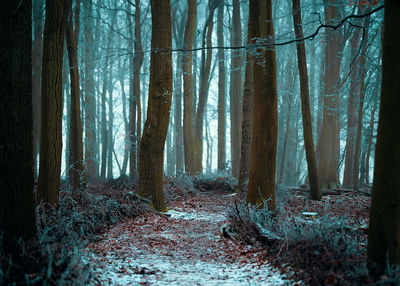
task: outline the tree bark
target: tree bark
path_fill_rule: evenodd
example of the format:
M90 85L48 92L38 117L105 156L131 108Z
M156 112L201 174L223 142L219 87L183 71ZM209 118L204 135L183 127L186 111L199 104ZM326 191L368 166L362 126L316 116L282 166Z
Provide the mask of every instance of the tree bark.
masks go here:
M62 124L62 80L64 45L66 26L66 1L58 1L46 0L46 11L43 44L42 71L41 98L41 117L40 158L37 197L38 202L43 201L50 204L58 205L59 201L60 176L62 144L61 130Z
M356 28L350 41L351 49L351 57L353 64L350 68L351 68L350 82L350 90L348 98L347 117L346 147L345 152L345 164L343 182L343 187L351 187L353 183L354 155L355 140L356 130L356 119L355 114L357 106L356 97L360 91L359 87L360 83L358 81L359 77L359 60L355 60L358 56L359 50L359 43L361 35L360 29ZM360 15L360 8L358 13Z
M400 71L398 68L400 65L400 56L397 49L400 45L400 31L398 28L398 22L400 18L400 7L397 1L391 0L386 0L385 3L382 75L382 87L375 160L374 179L372 191L372 197L370 213L370 221L368 235L368 260L373 274L382 274L388 262L394 265L400 265L400 167L399 163L400 159L400 135L399 131L400 119L398 114L400 109Z
M151 0L152 26L152 32L151 47L153 51L151 55L149 93L147 116L141 141L141 147L139 167L139 181L138 192L140 196L151 198L153 208L159 211L166 211L163 190L163 177L164 149L168 126L172 94L172 54L159 51L154 51L154 49L171 49L172 43L171 23L170 0Z
M303 131L304 143L306 154L309 181L310 185L310 197L315 200L321 200L321 193L319 185L318 174L312 131L312 123L309 98L308 78L305 46L304 42L298 42L296 43L300 82L301 102L302 113ZM296 39L302 39L303 37L300 0L293 0L293 20Z
M231 140L231 153L232 175L237 178L239 178L240 155L241 131L241 102L242 80L242 59L241 50L231 50L230 96ZM241 20L239 0L233 0L233 13L232 18L231 41L232 46L242 46L242 37Z
M2 231L2 239L5 246L12 250L16 247L19 238L28 239L36 236L36 229L33 190L33 159L32 154L33 150L32 129L32 66L31 62L32 50L32 28L31 24L32 10L32 1L17 2L13 1L3 1L0 5L0 70L1 74L0 85L0 123L2 135L0 139L0 187L1 191L0 202L0 227Z
M78 61L77 46L79 31L79 20L80 4L80 0L76 0L75 21L75 29L74 26L72 4L72 0L68 0L68 11L66 23L66 38L70 73L71 93L70 118L69 143L69 162L70 166L67 166L69 182L72 189L78 189L85 186L85 178L83 162L83 141L82 136L83 134L80 107L80 94L79 71Z
M199 97L196 115L195 125L194 132L194 161L195 167L194 169L195 173L201 173L203 168L202 164L203 146L203 134L204 116L208 95L209 87L208 83L210 75L211 70L212 54L212 50L208 49L206 53L205 47L212 47L212 41L213 19L215 9L217 8L220 0L209 0L208 7L208 15L202 34L202 46L201 57L200 80Z
M184 98L183 134L184 138L184 151L185 169L188 174L195 174L194 153L194 136L192 124L193 120L193 84L192 61L192 52L185 52L183 55L183 62L182 66L183 70ZM197 14L197 4L196 0L187 0L188 8L188 14L185 27L184 44L184 48L189 50L192 49L195 31Z
M258 207L263 207L266 202L268 209L274 211L276 206L275 199L275 180L276 158L277 134L277 97L276 74L276 58L274 46L271 46L267 49L263 50L260 57L258 57L254 65L254 95L253 128L252 137L249 182L246 202ZM250 0L249 32L252 38L265 38L270 42L274 35L272 16L272 5L271 0Z
M85 19L85 25L84 29L85 37L85 79L84 83L85 97L85 159L87 180L89 182L97 178L98 174L97 175L96 148L96 101L94 89L94 77L93 75L94 71L92 63L94 58L92 50L93 40L92 34L93 30L92 26L93 24L92 1L84 1Z
M241 144L240 167L239 173L238 192L244 192L246 180L247 180L249 175L250 155L250 148L253 125L252 119L253 107L253 95L254 91L253 86L253 79L254 57L251 52L247 52L246 57L246 61L245 78L243 94L242 115L242 127ZM249 35L251 34L248 32L248 44L252 43L252 40Z
M218 49L218 66L219 70L218 85L218 166L218 170L224 170L226 167L226 110L226 77L225 58L225 54L224 49ZM223 17L224 13L225 1L221 1L219 8L218 6L217 38L218 46L224 46L224 38Z
M368 29L370 21L370 16L364 18L364 31L365 35L363 40L360 61L359 79L360 83L360 89L358 107L357 128L355 145L354 156L353 181L353 189L358 189L359 185L359 167L360 151L362 135L362 128L363 112L365 92L366 60L366 54L368 38Z
M338 32L328 30L326 34L325 61L324 88L323 111L323 116L319 143L320 145L318 149L320 153L318 171L320 178L320 183L323 188L334 188L338 185L336 171L338 164L338 158L337 153L339 146L337 146L339 136L338 123L338 116L339 100L337 86L339 77L340 63L340 59L338 59L339 43L339 39ZM335 0L324 0L325 19L327 23L333 23L338 17L338 9L335 3Z

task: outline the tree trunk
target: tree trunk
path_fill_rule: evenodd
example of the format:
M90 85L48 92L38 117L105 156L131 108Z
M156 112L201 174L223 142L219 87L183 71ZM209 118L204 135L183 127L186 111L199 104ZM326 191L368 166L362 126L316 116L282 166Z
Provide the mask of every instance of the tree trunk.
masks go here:
M212 54L212 50L208 49L206 53L205 47L212 47L212 41L213 19L215 9L217 8L220 0L209 0L208 7L208 15L202 34L202 45L201 58L200 81L199 97L194 131L194 153L195 173L201 173L203 168L202 166L203 144L203 134L204 116L208 95L209 87L208 82L210 74L211 68Z
M62 140L61 132L62 122L62 80L64 44L66 25L66 1L58 1L46 0L46 11L43 44L42 71L41 98L41 117L40 158L37 197L38 202L43 201L57 206L59 202L60 174L61 164Z
M225 54L224 49L218 49L218 66L219 70L218 87L218 170L224 170L226 167L226 108L226 79L225 58ZM224 13L225 1L221 1L221 3L218 9L217 36L218 46L224 46L224 38L223 17Z
M31 24L32 10L32 1L17 2L13 1L5 1L0 4L0 44L0 70L1 74L0 85L0 123L2 135L0 141L0 187L1 191L0 206L0 227L2 231L2 236L5 246L13 250L18 243L20 236L24 239L30 239L36 235L35 211L34 212L32 154L33 150L32 131L32 66L31 62L32 50L32 28Z
M275 180L276 158L277 134L277 97L276 74L276 58L274 46L270 46L269 48L262 51L261 55L256 61L254 65L254 95L253 128L252 137L249 182L246 202L259 207L263 207L266 202L269 210L275 210ZM250 0L249 31L251 38L264 38L271 42L274 36L272 16L272 5L271 0Z
M320 154L319 159L318 173L320 177L320 183L323 188L333 188L338 185L336 171L338 164L337 152L339 147L337 144L339 136L338 127L338 116L339 100L337 86L339 77L340 63L340 59L338 59L339 43L339 37L337 31L326 30L326 36L325 59L324 90L323 109L323 116L319 143L320 145L318 149ZM338 17L338 9L332 0L324 0L325 19L328 24L334 22Z
M68 12L66 24L66 38L70 73L71 91L70 119L69 142L69 155L68 178L72 189L78 189L85 186L83 159L83 154L82 127L80 107L80 92L79 73L77 49L79 30L79 20L80 4L80 0L77 0L75 14L75 29L74 26L72 4L72 0L68 0Z
M306 57L305 50L305 46L304 42L297 42L296 46L297 48L297 54L300 82L301 102L302 114L303 130L304 144L305 148L308 172L308 176L310 184L310 197L315 200L321 200L321 193L319 185L315 152L312 131L312 123L309 98L308 78ZM296 39L302 39L303 37L300 0L293 0L293 14L294 28L296 36Z
M193 120L193 84L192 61L192 52L185 52L183 55L183 61L182 65L183 71L184 95L184 106L183 125L185 168L186 172L190 174L195 174L194 153L194 136L192 124ZM187 0L188 6L188 14L185 27L184 44L184 48L189 50L192 49L195 31L197 14L197 4L196 0Z
M242 59L241 50L231 50L230 96L231 140L231 153L232 175L239 179L240 152L241 134L241 101L242 79ZM233 13L232 18L231 41L232 46L242 46L242 37L241 20L239 0L233 0Z
M114 123L113 102L113 86L112 63L110 63L109 69L108 88L108 92L109 96L108 101L108 113L109 117L108 124L108 133L107 137L108 141L107 145L108 149L107 154L108 154L107 165L107 178L112 180L113 176L113 152L114 148L113 127Z
M365 91L366 61L366 54L368 38L368 29L370 21L370 16L364 18L364 32L365 34L363 38L362 48L360 60L360 68L359 73L360 89L358 106L357 129L355 145L354 157L353 180L353 189L358 189L359 183L359 164L360 150L362 135L362 129L363 111Z
M351 68L350 82L350 90L348 98L347 117L346 147L345 152L345 164L343 182L343 187L351 187L353 182L354 156L354 152L356 129L356 119L355 114L357 106L356 97L360 92L358 79L359 71L359 61L355 59L358 57L359 49L359 43L361 35L361 30L358 28L356 28L350 41L351 49L351 57L353 64L350 68ZM360 8L358 14L360 15L361 10Z
M32 82L33 124L33 164L34 176L36 177L38 173L37 162L37 158L39 146L40 130L40 116L41 112L40 109L41 79L41 72L42 50L43 10L44 4L43 0L33 0L33 26L34 40L32 50L32 65L33 71L32 78Z
M164 151L165 141L167 133L172 94L172 54L159 51L153 51L151 56L149 93L147 116L141 142L139 169L139 182L138 191L139 195L152 199L152 206L159 211L166 211L163 190L163 173ZM170 0L151 0L152 26L152 33L151 46L152 50L156 49L171 49L172 43L171 23Z
M85 159L87 180L89 182L97 178L96 157L96 121L95 117L96 113L96 101L94 89L94 70L92 63L94 59L92 50L93 40L92 34L93 30L92 25L93 25L92 1L84 1L85 17L85 26L84 30L85 36L85 79L84 83L85 97Z
M243 94L242 115L242 127L241 146L240 165L240 169L238 187L238 192L244 192L245 185L247 179L249 175L250 155L250 148L252 132L253 124L252 120L253 106L253 83L254 57L251 52L246 52L246 63L245 78ZM248 32L248 42L249 44L253 41L250 37Z
M372 191L372 197L370 213L370 221L368 235L368 258L373 275L374 274L382 275L388 262L394 265L400 264L400 171L400 135L399 131L400 119L398 114L400 109L400 71L398 68L400 65L400 56L397 49L400 45L400 31L398 28L398 22L400 18L400 7L397 1L391 0L385 0L385 6L384 25L382 87L377 140L375 158L374 180Z

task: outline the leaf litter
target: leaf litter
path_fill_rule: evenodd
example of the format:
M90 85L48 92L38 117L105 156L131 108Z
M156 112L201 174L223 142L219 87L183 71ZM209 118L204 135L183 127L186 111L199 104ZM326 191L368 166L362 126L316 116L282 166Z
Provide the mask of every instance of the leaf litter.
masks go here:
M234 239L230 239L221 235L221 228L227 221L227 211L234 203L234 196L226 193L206 193L198 192L194 196L184 199L171 201L168 212L164 213L151 212L108 227L86 246L83 259L92 264L96 278L92 281L92 285L289 285L294 283L288 280L266 261L265 249L245 244Z

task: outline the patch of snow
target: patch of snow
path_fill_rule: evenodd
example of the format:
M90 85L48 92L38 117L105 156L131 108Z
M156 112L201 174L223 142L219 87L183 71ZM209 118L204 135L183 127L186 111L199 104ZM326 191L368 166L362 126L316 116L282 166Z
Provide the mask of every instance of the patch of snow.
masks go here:
M316 216L319 214L316 212L302 212L302 215L305 216Z
M88 260L92 259L97 260L105 260L102 266L94 269L97 276L98 281L92 281L95 286L99 281L101 285L134 285L138 284L145 285L207 285L228 285L232 286L251 285L288 285L293 284L293 281L285 280L279 271L266 264L258 265L254 263L248 264L238 264L240 263L229 264L185 259L181 257L172 255L168 256L152 254L143 254L139 251L131 250L136 256L128 258L121 258L109 253L104 259L91 252L88 253Z
M199 211L193 212L183 212L176 210L171 209L166 212L167 215L170 215L171 218L178 219L194 220L211 221L224 221L226 220L226 216L222 214L218 214Z

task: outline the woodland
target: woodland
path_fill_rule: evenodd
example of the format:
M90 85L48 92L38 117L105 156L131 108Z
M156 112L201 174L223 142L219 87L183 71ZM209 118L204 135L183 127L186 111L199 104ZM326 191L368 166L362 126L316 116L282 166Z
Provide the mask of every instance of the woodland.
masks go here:
M0 285L400 285L400 115L400 28L400 2L395 0L21 0L0 2Z

